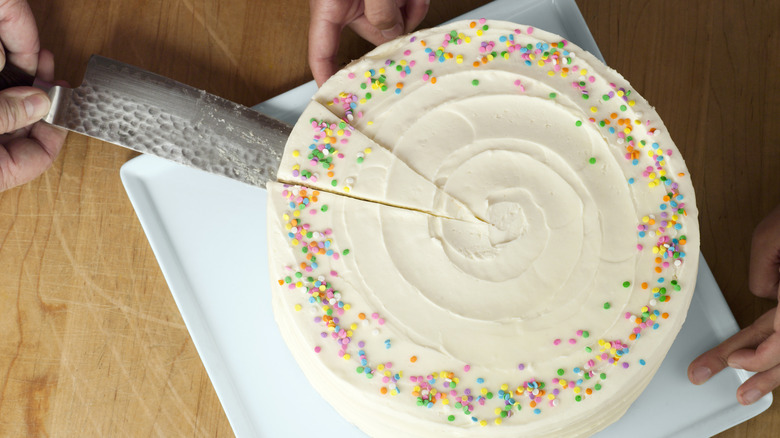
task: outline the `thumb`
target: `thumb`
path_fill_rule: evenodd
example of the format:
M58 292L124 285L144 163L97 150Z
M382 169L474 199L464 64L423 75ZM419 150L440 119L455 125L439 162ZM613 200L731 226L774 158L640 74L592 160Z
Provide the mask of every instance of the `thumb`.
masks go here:
M400 9L395 0L366 0L364 6L364 14L368 22L379 30L383 38L390 40L402 34L404 29L403 22L403 18Z
M31 87L17 87L0 91L0 133L8 133L32 124L38 121L47 114L50 108L50 101L46 93L41 90Z

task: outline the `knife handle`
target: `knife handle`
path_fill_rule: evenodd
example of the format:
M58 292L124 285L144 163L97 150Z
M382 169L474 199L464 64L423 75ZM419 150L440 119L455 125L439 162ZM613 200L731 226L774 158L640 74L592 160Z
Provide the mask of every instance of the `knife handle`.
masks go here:
M11 63L6 60L6 64L0 73L0 90L21 86L33 86L47 92L54 85L39 79L34 76L29 74L17 66Z

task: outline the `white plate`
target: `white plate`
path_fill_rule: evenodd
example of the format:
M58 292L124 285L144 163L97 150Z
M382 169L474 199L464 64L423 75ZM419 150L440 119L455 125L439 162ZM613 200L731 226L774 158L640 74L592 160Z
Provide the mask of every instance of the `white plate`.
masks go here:
M347 422L313 390L284 345L272 315L266 253L266 191L148 156L141 156L123 165L120 175L180 311L237 437L287 437L312 436L348 438L366 436ZM750 374L728 368L702 387L691 386L685 375L688 362L739 329L706 263L702 257L696 289L688 319L654 380L621 420L599 433L598 437L647 436L701 437L713 435L764 411L772 403L771 393L749 408L737 404L735 390ZM497 18L529 24L557 33L601 57L574 0L518 1L497 1L469 13L462 18ZM311 82L259 105L255 108L291 123L295 121L317 87Z

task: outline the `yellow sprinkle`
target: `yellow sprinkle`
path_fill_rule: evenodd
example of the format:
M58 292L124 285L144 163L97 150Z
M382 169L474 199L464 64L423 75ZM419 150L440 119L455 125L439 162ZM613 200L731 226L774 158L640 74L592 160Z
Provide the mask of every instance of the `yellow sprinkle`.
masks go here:
M344 354L343 359L345 360L349 360L350 358L350 354Z
M480 28L479 31L478 29L476 33L477 35L478 36L482 36L483 34L483 32Z
M369 121L368 120L367 125L373 125L373 121Z
M480 391L482 395L486 395L488 391L487 388L482 388L481 391Z
M573 391L575 394L579 394L581 392L581 388L579 387L575 387L574 389L573 387Z
M502 384L500 388L502 389L500 390L507 391L509 387L508 388L508 384Z
M378 70L379 74L383 74L385 73L385 69L383 68L381 68Z
M299 243L300 242L296 239L292 239L291 243L293 246L297 246Z
M587 69L582 69L581 71L580 69L580 74L583 76L587 75L588 72Z
M496 416L497 415L500 415L502 410L501 408L495 408L494 412Z
M596 108L598 107L592 106L590 109L591 112L596 113L598 109Z
M294 150L292 153L293 157L298 157L300 154L298 150Z
M502 423L502 419L500 418L496 418L494 421L496 425L500 425Z
M365 148L363 152L366 154L370 154L372 151L373 150L369 147Z
M357 329L357 325L356 323L352 323L350 326L351 329L353 330Z
M484 426L483 427L487 425L487 421L485 420L480 420L479 422L480 426Z
M300 311L302 308L303 307L299 304L296 304L294 307L296 311Z
M377 365L377 370L382 371L384 368L384 364L381 364Z
M344 186L346 187L343 187L343 191L346 193L347 193L351 190L350 189L348 186Z
M364 104L368 101L364 98L361 98L359 101L360 104Z
M303 285L303 283L299 281L297 282L296 283L296 287L302 287Z
M635 105L635 101L633 100L629 101L628 104L629 106L633 106Z
M350 304L345 304L343 308L345 309L343 310L348 310L352 307L351 306Z
M462 55L458 55L456 58L456 63L461 64L463 61L463 57Z

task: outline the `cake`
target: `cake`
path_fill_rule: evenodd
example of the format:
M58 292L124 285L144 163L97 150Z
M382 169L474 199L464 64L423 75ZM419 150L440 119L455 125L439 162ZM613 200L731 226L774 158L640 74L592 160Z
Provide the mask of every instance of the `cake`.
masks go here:
M696 282L699 238L694 192L686 165L655 110L616 72L585 51L558 36L532 27L499 21L479 20L458 22L400 37L379 47L345 67L320 88L293 129L275 182L268 184L268 237L274 313L284 340L310 383L339 413L371 436L575 437L591 435L617 420L650 382L683 324Z

